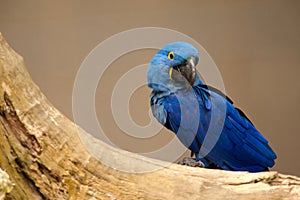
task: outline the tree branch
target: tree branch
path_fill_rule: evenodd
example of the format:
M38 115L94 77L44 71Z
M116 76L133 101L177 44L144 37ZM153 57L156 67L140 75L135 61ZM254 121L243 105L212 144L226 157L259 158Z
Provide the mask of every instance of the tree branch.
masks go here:
M54 108L31 79L25 67L23 58L11 49L0 33L0 151L0 167L6 171L14 185L13 190L7 194L7 198L12 199L123 199L204 199L208 198L215 199L232 199L236 198L249 199L300 199L300 177L284 175L274 171L270 172L253 173L194 168L172 164L165 167L164 162L147 158L128 152L114 148L92 137L74 124ZM132 167L132 171L147 168L162 166L161 170L145 173L126 173L110 168L99 161L84 148L78 136L84 135L87 139L96 144L100 155L104 155L113 162L118 162L128 168Z

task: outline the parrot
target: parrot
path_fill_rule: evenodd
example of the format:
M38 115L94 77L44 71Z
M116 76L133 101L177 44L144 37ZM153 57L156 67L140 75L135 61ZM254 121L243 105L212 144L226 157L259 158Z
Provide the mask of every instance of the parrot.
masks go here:
M274 166L277 157L275 153L269 145L268 140L255 128L253 124L243 111L233 105L233 101L220 90L201 81L199 72L196 67L200 58L197 49L192 45L186 42L173 42L160 49L154 56L150 62L147 72L147 85L152 90L150 96L150 104L152 113L159 123L176 134L177 137L183 145L191 151L191 157L195 156L194 160L200 163L202 167L209 168L215 168L233 171L243 171L256 172L267 171Z

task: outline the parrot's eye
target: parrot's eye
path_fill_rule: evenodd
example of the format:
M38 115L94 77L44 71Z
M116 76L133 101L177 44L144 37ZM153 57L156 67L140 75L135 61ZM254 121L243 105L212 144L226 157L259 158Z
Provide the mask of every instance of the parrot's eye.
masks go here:
M173 60L174 58L174 51L173 53L172 51L168 53L168 58L169 60Z

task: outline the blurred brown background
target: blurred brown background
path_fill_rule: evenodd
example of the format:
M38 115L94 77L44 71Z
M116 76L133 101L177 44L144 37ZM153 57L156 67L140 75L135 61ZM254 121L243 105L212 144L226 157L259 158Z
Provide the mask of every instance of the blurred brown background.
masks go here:
M265 1L174 1L50 1L42 3L42 1L18 1L0 0L0 30L12 47L24 57L31 76L51 102L63 113L72 119L72 90L76 73L82 61L93 48L99 43L112 35L131 28L150 26L170 28L189 35L202 44L215 61L223 77L227 93L248 115L257 127L266 137L277 154L278 158L274 169L284 173L300 175L300 136L299 132L300 108L300 1L277 1L273 0ZM145 50L131 53L122 57L113 63L100 82L97 93L97 112L100 123L111 133L110 138L122 148L136 152L144 152L161 146L173 136L168 130L150 139L136 140L123 134L114 123L110 108L110 99L112 89L119 77L134 66L144 63L149 62L155 51L151 50ZM149 122L148 112L149 108L148 101L149 89L143 87L135 92L130 102L130 110L133 118L139 124L143 125Z

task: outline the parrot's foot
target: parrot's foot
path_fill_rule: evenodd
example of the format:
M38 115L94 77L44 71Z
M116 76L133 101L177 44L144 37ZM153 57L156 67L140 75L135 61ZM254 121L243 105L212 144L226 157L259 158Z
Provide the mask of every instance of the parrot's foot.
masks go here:
M194 158L188 157L184 157L186 158L182 158L184 159L178 162L177 163L177 164L190 166L191 167L200 167L204 168L205 167L204 163L200 161L196 161L196 159Z

